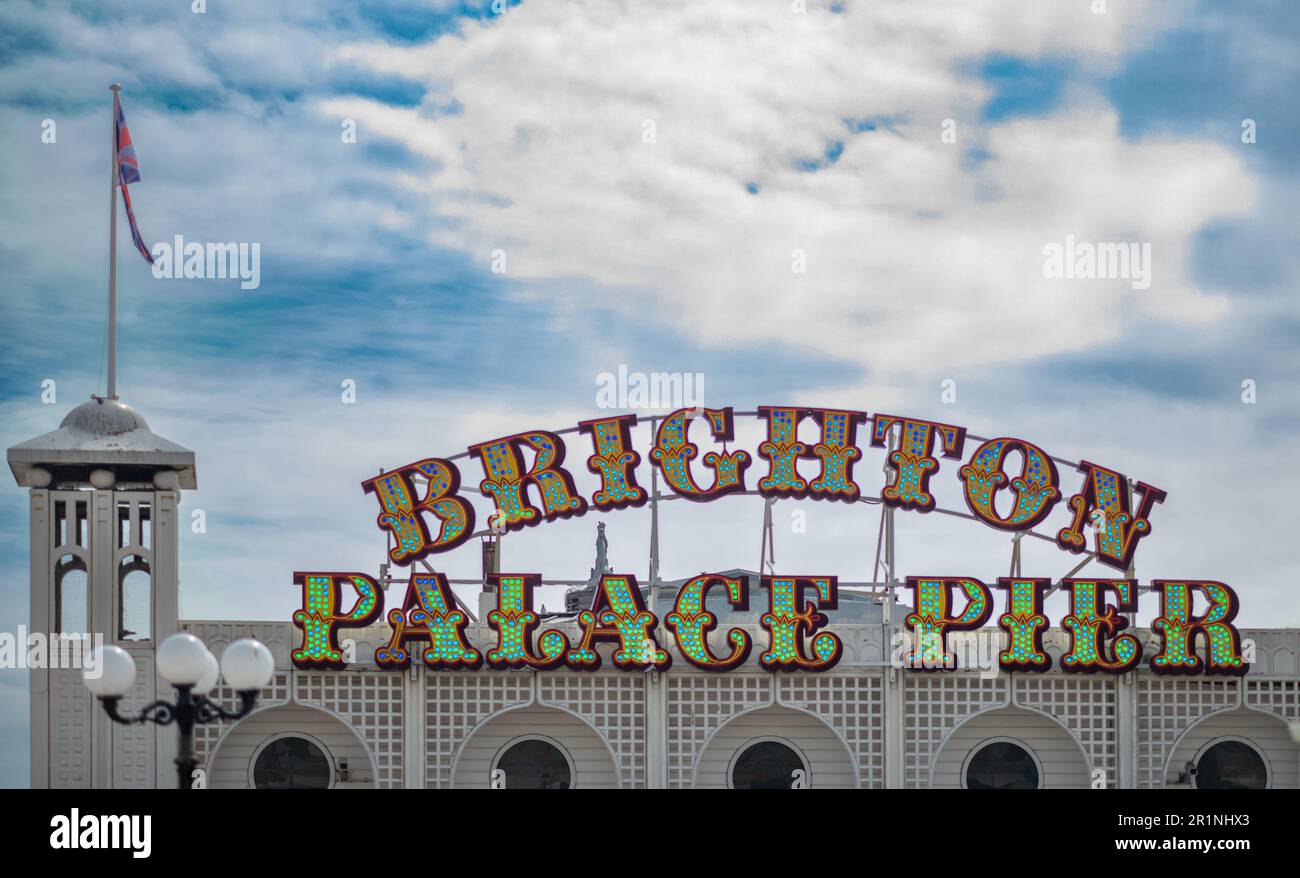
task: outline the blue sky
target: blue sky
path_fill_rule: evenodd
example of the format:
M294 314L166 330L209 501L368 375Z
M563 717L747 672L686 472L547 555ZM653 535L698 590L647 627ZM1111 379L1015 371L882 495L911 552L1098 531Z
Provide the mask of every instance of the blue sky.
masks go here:
M124 240L120 254L120 392L160 433L198 452L200 488L183 505L207 513L207 534L183 534L183 616L287 619L293 569L375 569L384 546L358 482L377 470L531 427L562 428L594 415L595 376L618 369L704 373L709 405L823 404L916 414L1035 441L1062 457L1095 459L1170 491L1140 554L1139 575L1207 576L1239 587L1245 624L1300 624L1289 543L1297 428L1296 165L1297 18L1287 4L1113 3L1102 17L1068 3L1028 21L1011 2L976 5L964 16L937 15L921 2L887 26L868 3L810 4L805 16L743 4L509 5L426 2L208 3L204 15L174 2L13 3L0 6L0 140L5 150L0 246L0 436L6 447L54 428L67 410L101 388L109 83L119 80L144 179L131 191L146 240L260 241L263 285L250 291L229 280L156 280ZM1081 240L1151 240L1157 280L1145 294L1115 282L1048 282L1040 275L1041 247L1073 233ZM759 508L737 500L732 516L672 523L665 534L665 576L755 562ZM997 575L1006 561L1005 537L929 517L900 534L901 571ZM506 549L517 563L562 579L586 575L594 518L531 531ZM25 493L0 491L0 629L27 621ZM808 538L778 544L782 560L833 558L839 573L865 579L859 540L875 524L816 509ZM0 783L25 784L25 677L3 670ZM632 512L609 517L612 561L642 571L645 521ZM1070 560L1046 547L1040 575L1061 575ZM448 573L475 574L469 550L445 558ZM794 248L808 252L808 275L789 275ZM958 405L940 403L940 380L957 381ZM342 380L357 381L357 405L339 403ZM58 403L41 405L43 379L57 380ZM1241 404L1243 379L1260 387L1256 405ZM41 143L42 120L56 120L57 143ZM342 119L357 121L357 143L341 141ZM1258 143L1240 141L1245 118L1256 120ZM957 143L940 141L945 119L956 121ZM504 275L490 270L495 249L509 258ZM715 546L740 543L742 556L719 557Z

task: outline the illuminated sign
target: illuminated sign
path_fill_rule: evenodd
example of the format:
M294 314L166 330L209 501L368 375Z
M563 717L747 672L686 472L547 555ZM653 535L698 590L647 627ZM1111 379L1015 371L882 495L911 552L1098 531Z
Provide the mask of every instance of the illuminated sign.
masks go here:
M1065 500L1071 521L1053 537L1058 547L1128 572L1140 541L1153 531L1148 516L1167 493L1095 462L1071 464L1080 475L1073 494L1065 496L1055 458L1030 441L1014 438L976 439L962 427L908 416L835 409L764 406L749 414L764 423L766 436L752 452L733 448L736 413L731 409L682 409L654 419L653 443L644 456L632 446L633 413L585 421L562 433L584 437L585 466L600 482L588 499L575 488L566 440L555 431L527 431L472 445L461 456L483 471L478 491L494 505L485 531L475 532L476 510L462 490L461 471L452 458L424 458L362 482L379 503L378 527L392 535L391 562L405 566L488 533L503 533L587 513L641 506L650 499L635 474L645 459L675 496L702 503L732 494L856 503L867 499L853 472L861 458L860 427L871 448L886 448L887 479L871 502L925 515L937 508L931 485L945 459L959 462L974 443L965 463L947 468L960 482L968 516L1000 531L1029 532ZM607 574L599 581L592 607L577 614L577 641L558 629L541 630L532 595L542 578L532 573L489 574L487 582L499 599L486 621L497 641L482 653L465 638L466 620L441 573L412 573L401 606L387 613L392 638L374 654L379 668L407 668L416 658L432 669L599 669L598 644L612 643L611 661L618 670L668 669L674 659L633 575ZM725 671L742 665L757 645L741 627L720 631L708 600L745 610L761 591L768 643L757 664L768 671L824 671L836 665L843 651L840 639L825 627L837 603L837 578L829 575L738 577L705 574L685 582L664 622L682 659L704 670ZM992 618L998 591L1003 612L995 620L1007 637L998 667L1009 672L1042 672L1053 666L1041 639L1050 623L1042 610L1051 580L1005 576L992 585L973 577L911 576L912 608L904 623L915 644L902 666L917 670L954 669L957 659L947 650L949 634L978 629ZM1157 674L1245 674L1248 668L1234 621L1238 605L1234 591L1224 582L1156 579L1151 585L1160 602L1160 616L1151 624L1160 646L1146 664ZM1138 666L1144 651L1123 614L1137 611L1138 585L1132 578L1063 580L1070 610L1060 623L1070 642L1059 668L1068 673L1120 673ZM339 631L370 625L383 614L384 592L372 578L361 573L295 573L303 603L292 619L303 635L291 658L299 668L343 668Z

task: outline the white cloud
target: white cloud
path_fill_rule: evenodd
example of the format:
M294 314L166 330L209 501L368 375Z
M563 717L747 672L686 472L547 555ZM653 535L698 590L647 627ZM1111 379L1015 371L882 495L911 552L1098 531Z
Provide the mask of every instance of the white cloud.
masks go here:
M1251 623L1296 619L1284 523L1296 477L1256 465L1292 442L1251 429L1256 412L1206 428L1206 409L1131 394L1104 402L1038 383L1031 399L943 411L888 373L917 370L920 349L947 366L1037 356L1096 343L1143 309L1178 320L1205 319L1226 306L1190 283L1181 267L1192 234L1212 215L1249 210L1254 187L1228 150L1192 141L1125 141L1110 108L1088 91L1071 94L1058 114L981 129L976 120L987 87L954 71L984 53L1074 52L1085 66L1105 67L1151 28L1118 3L1103 21L1064 4L965 9L919 3L854 5L845 16L788 17L780 4L619 9L540 5L512 9L503 20L409 50L369 44L340 51L337 60L412 77L434 89L425 107L413 110L340 97L321 104L319 126L269 112L257 101L229 93L223 106L182 116L128 108L145 163L146 232L261 238L279 253L345 262L359 252L389 255L374 227L419 227L429 219L380 187L380 179L424 194L442 239L484 259L495 246L508 247L512 275L546 279L591 278L551 302L574 309L549 328L581 338L582 379L622 361L580 332L577 312L594 302L688 330L708 321L741 343L773 339L849 356L873 369L871 386L800 391L799 401L944 416L977 432L1021 435L1061 455L1084 454L1171 491L1139 556L1142 575L1216 575L1241 587ZM160 433L197 449L202 489L184 500L209 512L209 534L184 537L184 615L289 617L293 569L375 569L384 542L359 481L375 470L526 428L564 428L593 413L541 399L535 381L553 378L567 362L536 363L521 393L495 403L448 389L450 379L414 359L415 383L389 395L362 371L362 402L355 408L337 403L337 369L287 375L246 342L247 370L225 360L218 375L198 353L186 353L175 393L129 392ZM40 250L70 288L99 303L104 205L83 195L99 191L103 114L77 116L41 179L78 211L38 212L15 242L60 242ZM665 576L756 563L761 503L731 497L706 507L669 503L664 525ZM874 550L875 510L812 504L808 535L778 534L779 569L866 578ZM911 515L901 522L900 573L964 572L991 578L1006 567L1007 537L968 522ZM1134 235L1154 242L1156 285L1139 295L1125 283L1051 284L1041 279L1041 245L1068 233L1087 241ZM507 565L564 579L586 575L595 517L534 528L508 538ZM364 164L338 140L337 117L361 119L360 138L389 137L436 161L438 170L420 179ZM645 514L611 515L611 556L619 569L645 574ZM26 397L0 409L14 442L54 427L58 418ZM938 136L940 119L957 118L962 146L984 146L994 157L968 170ZM1059 576L1071 558L1036 541L1027 548L1026 572ZM273 83L312 73L270 57L240 80ZM356 339L356 324L341 317L310 336L324 351ZM793 170L793 160L819 157L834 138L846 141L838 163L812 174ZM470 545L436 560L449 575L474 576L478 553ZM178 83L203 84L206 74L162 53L156 63ZM844 118L889 117L894 129L850 136ZM236 61L253 47L247 31L234 44L211 47L210 57ZM868 450L858 478L874 494L881 453ZM950 461L938 478L948 506L962 507ZM810 275L789 275L791 248L808 249ZM538 326L496 328L512 350ZM15 315L19 298L37 305L41 290L15 289L3 304ZM429 317L404 298L404 329ZM579 441L569 461L589 497ZM641 121L656 119L658 143L641 144ZM337 181L356 182L368 195L340 197ZM1110 419L1099 429L1091 415L1105 402ZM1204 498L1205 484L1222 489L1213 507ZM462 114L434 114L454 97ZM467 319L457 336L485 328Z
M988 87L960 70L987 54L1069 54L1085 69L1104 69L1154 27L1127 3L1093 16L1084 4L992 5L955 12L949 4L856 4L843 15L787 13L783 4L659 4L609 9L594 3L524 5L493 22L413 48L363 43L339 49L335 60L417 80L430 89L425 108L399 108L362 98L333 98L318 105L322 114L358 118L363 133L395 139L437 163L423 185L437 212L460 220L431 232L431 239L483 258L498 246L508 252L510 274L530 279L594 279L597 292L566 292L555 307L600 305L643 315L695 337L802 344L837 353L887 375L931 368L1025 359L1106 341L1129 315L1201 322L1221 314L1226 304L1196 289L1184 267L1191 234L1214 217L1250 209L1253 184L1228 149L1194 141L1124 139L1112 109L1094 93L1073 92L1052 116L983 127L977 121ZM1137 240L1152 243L1154 284L1140 293L1127 281L1052 281L1042 276L1042 246L1069 234L1081 241ZM793 163L821 158L836 140L845 143L839 161L810 174ZM845 119L888 118L890 130L851 134ZM949 117L958 121L958 144L941 143L939 126ZM993 157L970 169L961 152L978 145ZM794 249L807 251L807 275L790 271ZM429 112L455 98L464 110L450 117ZM646 119L655 123L656 143L641 142Z

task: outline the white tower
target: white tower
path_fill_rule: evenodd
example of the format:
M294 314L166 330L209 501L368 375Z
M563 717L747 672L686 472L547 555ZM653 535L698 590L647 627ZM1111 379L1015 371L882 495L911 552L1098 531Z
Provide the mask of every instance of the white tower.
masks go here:
M130 651L138 667L135 689L124 701L121 712L130 714L171 690L155 675L154 646L178 628L178 508L181 490L197 487L194 453L152 433L143 417L115 398L94 398L72 409L58 429L8 449L8 462L18 485L30 489L30 632L56 640L57 634L100 634L106 644L115 643ZM55 667L51 648L49 667L30 670L32 788L168 787L175 747L174 731L148 723L126 727L112 723L86 689L79 669Z

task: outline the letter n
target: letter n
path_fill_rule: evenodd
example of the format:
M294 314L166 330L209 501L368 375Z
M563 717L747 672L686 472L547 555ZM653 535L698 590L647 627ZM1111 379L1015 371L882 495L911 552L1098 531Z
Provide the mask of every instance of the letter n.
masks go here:
M1068 504L1074 515L1070 526L1059 531L1056 538L1059 547L1075 553L1084 552L1086 545L1084 529L1095 521L1095 539L1097 560L1119 570L1127 570L1141 538L1150 534L1151 526L1148 517L1155 503L1163 502L1167 495L1165 491L1139 481L1135 487L1138 497L1138 509L1136 515L1131 512L1126 478L1117 472L1083 460L1077 468L1086 476L1080 492L1069 499Z

